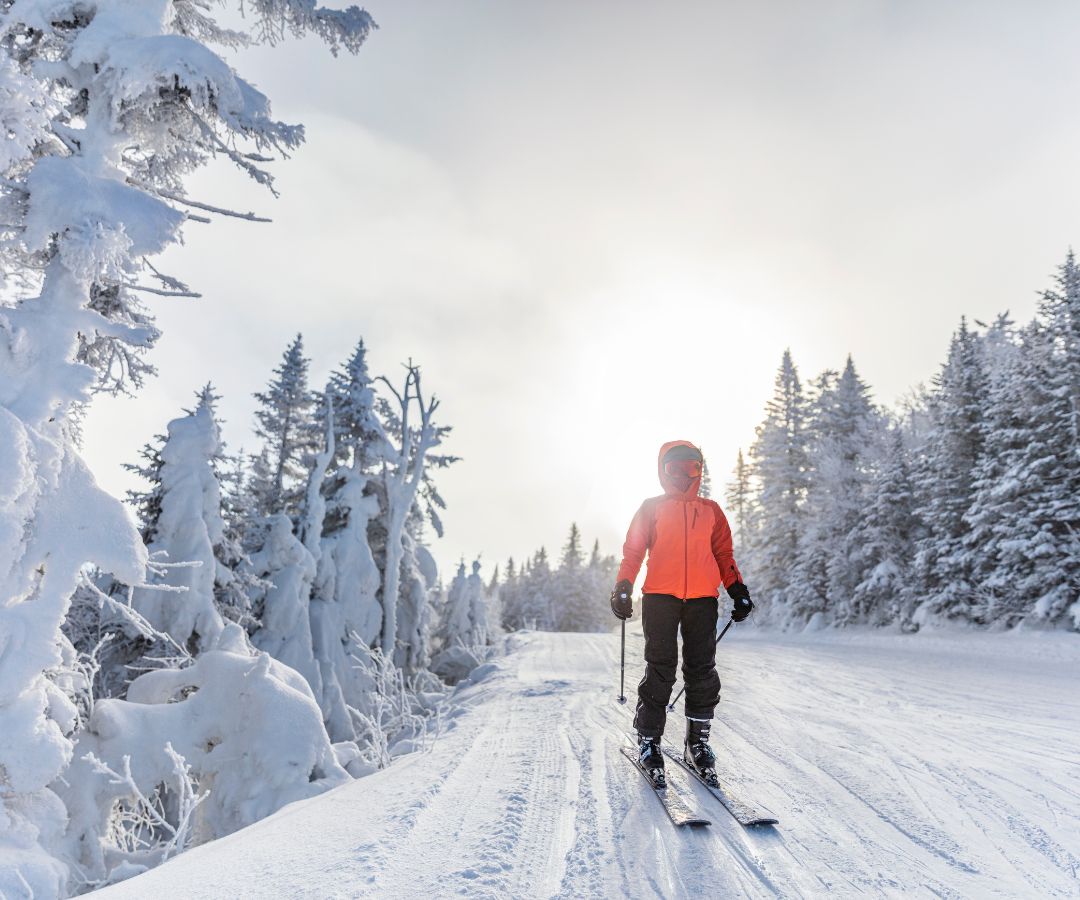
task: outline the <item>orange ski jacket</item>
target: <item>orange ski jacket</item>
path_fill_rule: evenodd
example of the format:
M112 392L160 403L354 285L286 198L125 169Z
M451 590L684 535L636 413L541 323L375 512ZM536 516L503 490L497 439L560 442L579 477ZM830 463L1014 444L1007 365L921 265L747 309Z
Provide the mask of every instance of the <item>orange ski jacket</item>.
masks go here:
M695 447L689 441L672 441L661 446L658 462L659 479L665 494L644 501L631 522L623 548L623 557L617 579L634 583L647 553L648 561L643 593L669 594L682 599L719 595L719 586L728 587L742 578L734 559L730 526L720 506L714 501L698 497L701 477L692 480L686 491L680 491L663 470L663 456L675 446Z

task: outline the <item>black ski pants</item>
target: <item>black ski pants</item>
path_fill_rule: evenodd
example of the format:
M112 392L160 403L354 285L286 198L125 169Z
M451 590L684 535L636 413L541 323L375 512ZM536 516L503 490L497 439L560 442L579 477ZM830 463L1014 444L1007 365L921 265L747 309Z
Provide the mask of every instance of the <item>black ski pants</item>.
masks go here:
M645 674L638 687L638 699L634 724L638 733L650 737L661 737L664 731L667 707L676 678L678 659L678 633L681 627L683 646L682 670L685 687L685 713L688 718L711 719L719 699L721 684L715 665L716 629L718 618L718 600L714 597L703 597L684 600L665 594L645 594L642 603L642 620L645 639Z

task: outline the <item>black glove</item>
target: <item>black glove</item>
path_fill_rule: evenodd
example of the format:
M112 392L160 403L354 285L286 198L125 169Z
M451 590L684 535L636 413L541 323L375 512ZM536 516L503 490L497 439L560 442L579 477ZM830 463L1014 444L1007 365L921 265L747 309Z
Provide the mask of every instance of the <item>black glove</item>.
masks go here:
M633 587L632 583L624 579L617 583L611 595L611 607L614 614L617 618L624 620L630 618L633 612L632 595Z
M731 615L732 620L737 623L743 621L748 617L754 606L751 600L749 591L745 584L741 582L736 582L726 589L733 602L733 607Z

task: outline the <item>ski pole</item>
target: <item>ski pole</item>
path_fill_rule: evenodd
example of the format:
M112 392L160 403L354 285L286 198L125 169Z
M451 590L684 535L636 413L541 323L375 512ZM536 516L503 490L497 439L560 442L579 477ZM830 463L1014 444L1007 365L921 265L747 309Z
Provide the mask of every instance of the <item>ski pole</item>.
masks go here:
M719 643L733 623L735 619L731 618L725 626L716 640L715 644L719 645ZM669 712L674 711L675 704L685 691L685 683L675 698L670 703L667 708Z
M626 704L626 699L624 691L625 671L625 619L621 619L621 648L620 681L620 691L618 701L621 704Z

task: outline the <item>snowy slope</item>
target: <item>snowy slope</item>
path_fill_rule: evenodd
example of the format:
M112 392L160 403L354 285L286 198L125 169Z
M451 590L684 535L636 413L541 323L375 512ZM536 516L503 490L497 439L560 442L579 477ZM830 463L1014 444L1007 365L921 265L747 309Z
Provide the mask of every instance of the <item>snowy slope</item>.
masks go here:
M715 823L707 830L674 830L643 780L618 753L630 711L615 704L618 638L610 635L538 634L511 638L516 647L507 657L478 671L433 751L404 757L389 769L283 811L237 834L190 852L154 871L99 893L101 900L245 897L640 897L813 896L1076 897L1080 872L1080 641L1069 635L853 636L775 637L741 626L722 642L723 717L714 742L734 787L771 808L782 820L778 830L745 831L695 785L692 789ZM628 654L640 657L640 633L636 622L628 639Z

